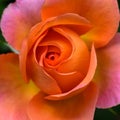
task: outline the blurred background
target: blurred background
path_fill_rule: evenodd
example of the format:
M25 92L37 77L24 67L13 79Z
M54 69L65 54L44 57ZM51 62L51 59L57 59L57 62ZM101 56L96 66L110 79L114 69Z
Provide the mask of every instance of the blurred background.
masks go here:
M117 106L109 109L96 109L94 120L120 120L120 105ZM1 54L2 52L6 53L11 51L8 47L4 46L5 41L2 35L1 30L0 31L0 48L3 47L1 51L0 52ZM16 0L0 0L0 18L1 20L1 16L3 11L5 7L7 7L8 4L15 1ZM120 9L120 0L118 0L119 6ZM120 32L120 29L119 30Z

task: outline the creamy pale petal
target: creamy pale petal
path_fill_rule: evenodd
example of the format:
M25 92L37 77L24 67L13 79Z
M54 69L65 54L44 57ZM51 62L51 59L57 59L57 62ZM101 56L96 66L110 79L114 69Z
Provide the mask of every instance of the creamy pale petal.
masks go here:
M26 108L29 101L38 91L38 89L32 84L34 83L25 84L21 77L18 66L18 56L17 56L13 54L9 54L5 55L0 55L0 68L1 66L0 73L0 120L30 120L28 116L27 117Z
M1 21L1 29L3 33L3 35L8 42L15 48L19 50L21 46L21 43L24 39L28 33L31 27L37 23L41 21L40 11L43 4L44 0L30 0L32 1L26 0L18 0L14 3L12 3L4 10Z
M93 83L91 83L86 90L82 93L69 99L64 100L60 101L52 101L46 100L44 99L44 95L41 93L40 93L33 98L30 103L28 107L28 113L29 117L33 120L67 120L93 120L94 113L95 109L96 102L98 94L98 90L96 85Z
M85 40L89 42L90 41L94 41L96 47L100 47L106 45L113 37L116 32L119 25L119 10L117 0L92 0L94 1L88 0L84 0L86 1L80 0L46 0L46 1L42 10L42 19L46 19L54 16L58 16L62 14L69 13L76 13L90 21L93 25L93 29L83 36L81 37Z
M100 93L99 98L97 103L97 107L102 108L106 108L115 106L119 104L120 104L120 33L118 33L113 39L106 47L102 48L97 51L98 61L98 66L94 80L97 82L100 87Z

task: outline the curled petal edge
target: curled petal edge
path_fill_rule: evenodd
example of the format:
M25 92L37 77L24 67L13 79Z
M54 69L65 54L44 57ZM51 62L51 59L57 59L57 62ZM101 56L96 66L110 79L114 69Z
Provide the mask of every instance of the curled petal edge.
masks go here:
M92 80L92 79L94 76L97 65L96 53L95 50L94 45L92 45L91 54L90 63L87 75L86 76L81 83L74 88L70 91L65 93L52 95L46 96L45 99L52 100L59 100L66 99L78 94L84 90L90 83Z

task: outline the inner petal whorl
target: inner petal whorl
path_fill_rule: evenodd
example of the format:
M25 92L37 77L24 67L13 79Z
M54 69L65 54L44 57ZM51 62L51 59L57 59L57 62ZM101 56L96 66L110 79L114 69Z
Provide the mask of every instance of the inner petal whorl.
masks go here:
M59 63L59 58L61 53L59 49L60 48L58 48L54 46L50 46L49 45L48 50L46 53L44 60L44 62L51 66L53 66Z
M56 32L50 29L47 34L42 40L43 41L39 42L38 47L36 47L40 49L36 49L37 51L36 53L38 54L35 56L39 56L39 63L41 63L40 65L42 65L47 68L52 68L57 69L57 68L61 63L67 59L68 59L71 54L73 49L72 50L72 45L70 41L63 36Z
M50 59L48 60L54 61L59 58L60 54L55 52L48 52L46 55L46 59Z

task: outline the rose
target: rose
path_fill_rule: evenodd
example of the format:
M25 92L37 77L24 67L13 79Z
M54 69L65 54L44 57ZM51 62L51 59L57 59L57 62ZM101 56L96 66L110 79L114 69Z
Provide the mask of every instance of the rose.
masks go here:
M94 50L90 53L86 45L85 44L74 31L71 30L64 27L62 27L68 24L70 28L71 27L72 27L76 26L78 21L79 28L89 29L89 25L87 21L75 14L65 14L61 16L53 18L51 18L44 22L36 25L31 31L30 34L24 44L23 44L20 56L21 67L21 71L23 71L24 78L28 79L27 78L27 77L32 78L32 79L41 89L43 91L48 94L57 94L70 91L74 87L81 82L83 78L88 79L87 82L88 82L92 79L90 79L94 74L94 73L96 65L96 59L93 63L93 59L95 59L94 55ZM86 73L90 71L92 71L93 75L89 75L91 73L90 72L87 77ZM90 67L92 63L93 68L90 68ZM66 19L68 22L64 23ZM26 70L28 73L26 77ZM80 22L82 21L83 23ZM43 31L41 32L38 31ZM72 68L71 66L72 63ZM33 69L30 68L32 67ZM84 84L86 83L81 83Z
M74 119L89 120L93 119L94 109L95 111L95 106L105 108L113 106L119 104L119 86L115 90L113 86L119 85L118 82L120 79L118 75L120 70L118 52L113 56L110 55L118 49L119 52L119 34L115 35L116 31L118 27L119 19L119 13L116 0L106 1L93 1L93 5L89 6L91 1L87 0L83 2L84 1L79 0L75 1L69 0L59 1L48 1L50 0L42 1L35 1L19 0L14 3L9 5L4 12L2 17L1 24L1 28L4 36L9 43L15 48L20 51L20 64L21 72L23 77L27 82L31 78L41 91L36 96L35 94L39 91L35 89L35 92L30 92L31 85L21 85L20 84L24 84L22 82L17 80L15 82L16 76L20 76L17 70L16 65L18 68L17 58L13 55L2 55L0 60L4 61L2 66L3 72L1 70L1 80L3 79L8 80L12 82L12 87L8 87L2 88L9 93L8 96L12 94L15 96L8 101L3 97L1 98L5 100L3 105L4 109L4 114L12 115L11 119L16 119L17 113L13 114L8 113L5 107L9 108L13 102L20 98L16 96L16 92L10 92L9 90L13 89L15 86L20 85L20 89L20 90L15 89L19 92L21 89L26 91L24 96L20 91L19 96L23 97L24 99L14 105L13 112L18 111L21 116L21 114L27 116L24 119L30 118L35 120L42 119ZM114 76L118 81L114 81L113 77L109 74L114 71ZM116 37L105 47L104 47L113 37L114 36ZM2 81L2 85L6 86L6 82ZM5 116L1 114L1 119L5 119ZM113 97L113 99L109 99L108 95ZM41 11L41 16L39 16L38 11ZM26 105L21 109L20 105ZM5 77L6 73L9 77ZM76 111L72 110L76 107ZM61 10L60 6L64 7ZM55 11L54 8L59 8ZM101 59L104 58L105 62ZM14 25L15 29L12 29ZM26 108L26 106L29 102L29 104ZM109 92L110 89L112 93ZM28 95L25 94L27 92ZM32 98L30 97L35 96ZM19 117L21 119L20 115Z

